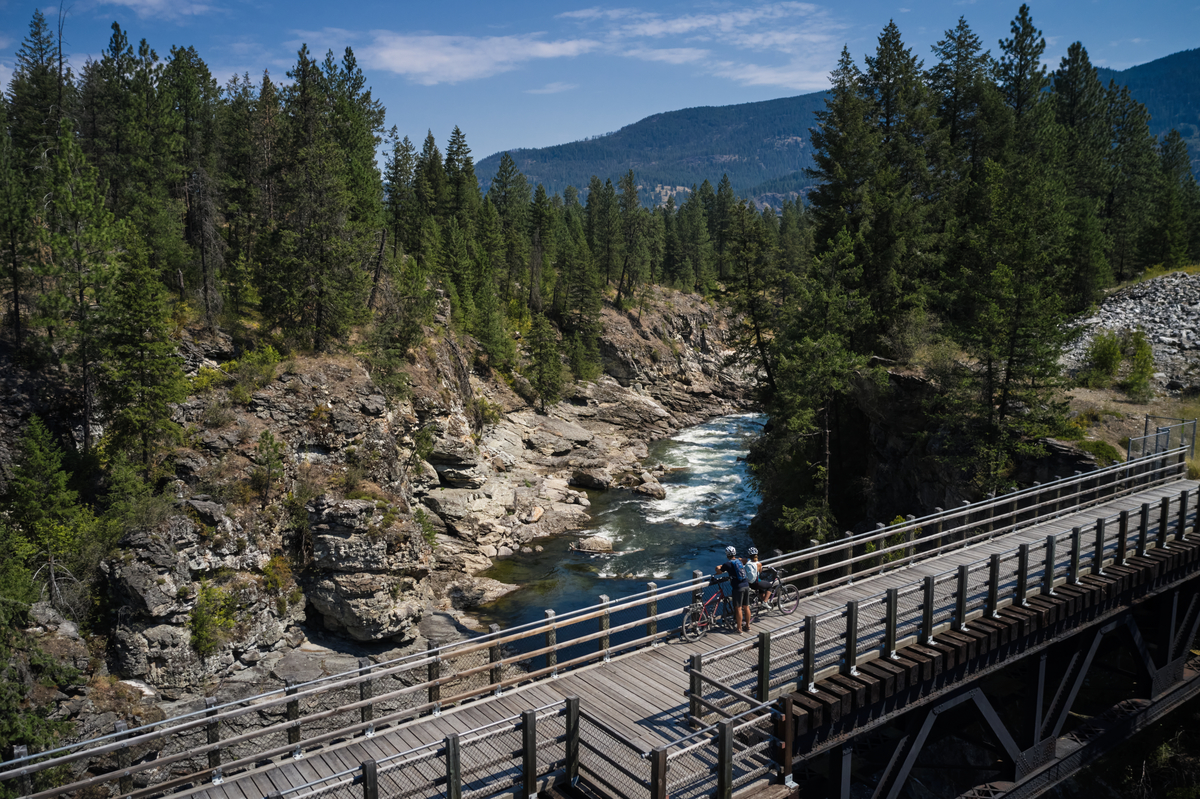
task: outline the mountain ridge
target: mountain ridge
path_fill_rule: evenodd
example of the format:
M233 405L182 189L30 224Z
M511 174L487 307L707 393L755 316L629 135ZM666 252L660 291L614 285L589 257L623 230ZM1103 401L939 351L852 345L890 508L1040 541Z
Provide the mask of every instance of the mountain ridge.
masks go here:
M532 185L542 182L549 193L561 192L570 184L584 192L592 175L615 182L631 167L645 192L664 202L667 195L707 179L715 185L726 173L736 194L766 201L795 195L811 185L803 170L811 165L810 129L815 123L815 112L823 108L826 90L807 94L727 106L701 106L657 113L603 135L548 147L515 149L507 151ZM1098 76L1106 87L1110 81L1129 86L1133 97L1144 104L1151 115L1150 131L1159 138L1175 127L1188 144L1194 171L1200 160L1200 48L1182 51L1122 70L1098 67ZM499 166L502 151L480 160L475 170L485 191Z

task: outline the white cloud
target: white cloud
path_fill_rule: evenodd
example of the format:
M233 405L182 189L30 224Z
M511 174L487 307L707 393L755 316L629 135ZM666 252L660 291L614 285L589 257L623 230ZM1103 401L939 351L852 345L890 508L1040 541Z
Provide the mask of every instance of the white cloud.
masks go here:
M547 84L543 87L536 89L530 89L525 91L525 93L532 94L555 94L560 93L578 88L578 84L572 84L561 82L553 82Z
M140 18L155 17L167 19L184 16L198 16L210 13L217 10L216 6L198 2L174 0L107 0L109 4L121 6L130 9Z
M0 91L6 90L14 72L7 63L0 62Z
M453 36L421 34L402 34L389 31L373 31L373 42L363 51L365 64L403 75L416 83L432 85L483 78L514 69L531 60L572 57L591 52L599 47L599 43L588 39L544 40L541 33L490 37Z
M776 86L796 91L818 91L829 87L829 68L818 65L805 65L793 63L779 66L731 62L723 62L713 66L712 74L729 79L748 86Z
M698 62L710 56L710 50L694 48L637 48L624 51L622 55L648 61L664 62L675 65Z
M804 2L778 2L710 12L692 12L673 15L631 8L605 9L597 7L559 14L559 18L573 21L591 37L604 43L604 51L642 60L695 66L703 72L748 85L772 85L790 89L824 89L848 25L833 17L824 7ZM756 53L751 62L733 55L738 50Z

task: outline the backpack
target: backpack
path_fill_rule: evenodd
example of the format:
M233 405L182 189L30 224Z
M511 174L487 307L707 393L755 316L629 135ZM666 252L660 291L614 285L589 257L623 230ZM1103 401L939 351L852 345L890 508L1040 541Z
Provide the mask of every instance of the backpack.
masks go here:
M759 579L759 566L751 560L744 565L748 574L747 580L752 584L756 583Z
M733 565L733 572L736 576L736 580L739 584L747 582L747 573L745 565L738 558L733 558L729 560L727 565Z

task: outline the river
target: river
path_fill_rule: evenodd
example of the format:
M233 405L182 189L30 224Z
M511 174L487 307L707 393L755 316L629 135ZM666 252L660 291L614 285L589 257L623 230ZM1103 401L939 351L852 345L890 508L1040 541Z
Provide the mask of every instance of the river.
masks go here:
M570 544L578 540L573 534L535 541L545 549L540 553L517 555L497 562L482 575L523 587L479 609L475 614L481 621L507 628L542 619L547 608L560 614L597 603L602 594L614 600L644 591L649 580L661 586L691 577L694 568L709 573L724 559L723 548L732 544L742 554L751 543L747 529L758 507L758 498L750 484L745 456L751 441L759 434L766 417L755 413L720 417L651 445L646 467L652 470L661 463L669 470L658 478L668 492L660 501L622 489L589 493L592 520L580 533L584 536L601 535L611 540L617 551L640 550L609 556L595 556L569 551Z

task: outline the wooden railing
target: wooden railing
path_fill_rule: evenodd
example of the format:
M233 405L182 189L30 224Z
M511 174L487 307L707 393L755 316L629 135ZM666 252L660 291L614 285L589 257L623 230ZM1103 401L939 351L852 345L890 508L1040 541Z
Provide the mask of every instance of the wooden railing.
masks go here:
M548 610L546 620L488 634L378 664L360 661L361 668L219 705L211 702L203 709L132 729L119 729L42 753L31 753L0 764L0 780L22 780L23 794L44 799L116 781L121 794L132 798L153 795L208 779L217 782L266 758L290 753L296 755L351 735L370 735L380 728L600 660L638 648L656 645L676 632L681 614L700 598L708 577L696 571L692 578L661 588L652 582L639 594L558 615ZM1079 474L991 499L769 559L764 563L799 568L786 579L797 584L803 594L815 593L1041 521L1180 478L1186 468L1183 448L1084 474ZM822 636L814 640L821 669L826 667L834 642ZM833 620L820 617L815 627L830 630ZM945 591L945 580L935 583L935 590ZM62 768L75 776L63 781Z
M996 617L1001 609L1010 605L1027 606L1030 596L1053 595L1056 587L1078 584L1084 575L1101 573L1106 565L1122 565L1130 557L1142 557L1148 550L1169 548L1171 540L1181 540L1196 518L1196 503L1190 491L1184 490L1174 497L1163 497L1156 507L1144 502L1134 515L1128 510L1096 517L1095 523L1059 530L1034 543L1023 543L1004 554L997 553L854 600L837 609L804 617L802 621L691 657L685 669L690 673L689 713L699 724L799 690L811 690L818 680L836 673L854 673L861 663L892 655L900 648L914 643L927 644L933 636L948 630L959 631L975 619ZM1179 451L1170 454L1171 464L1154 466L1155 471L1179 472ZM904 552L904 543L880 551ZM939 553L955 547L942 546Z

